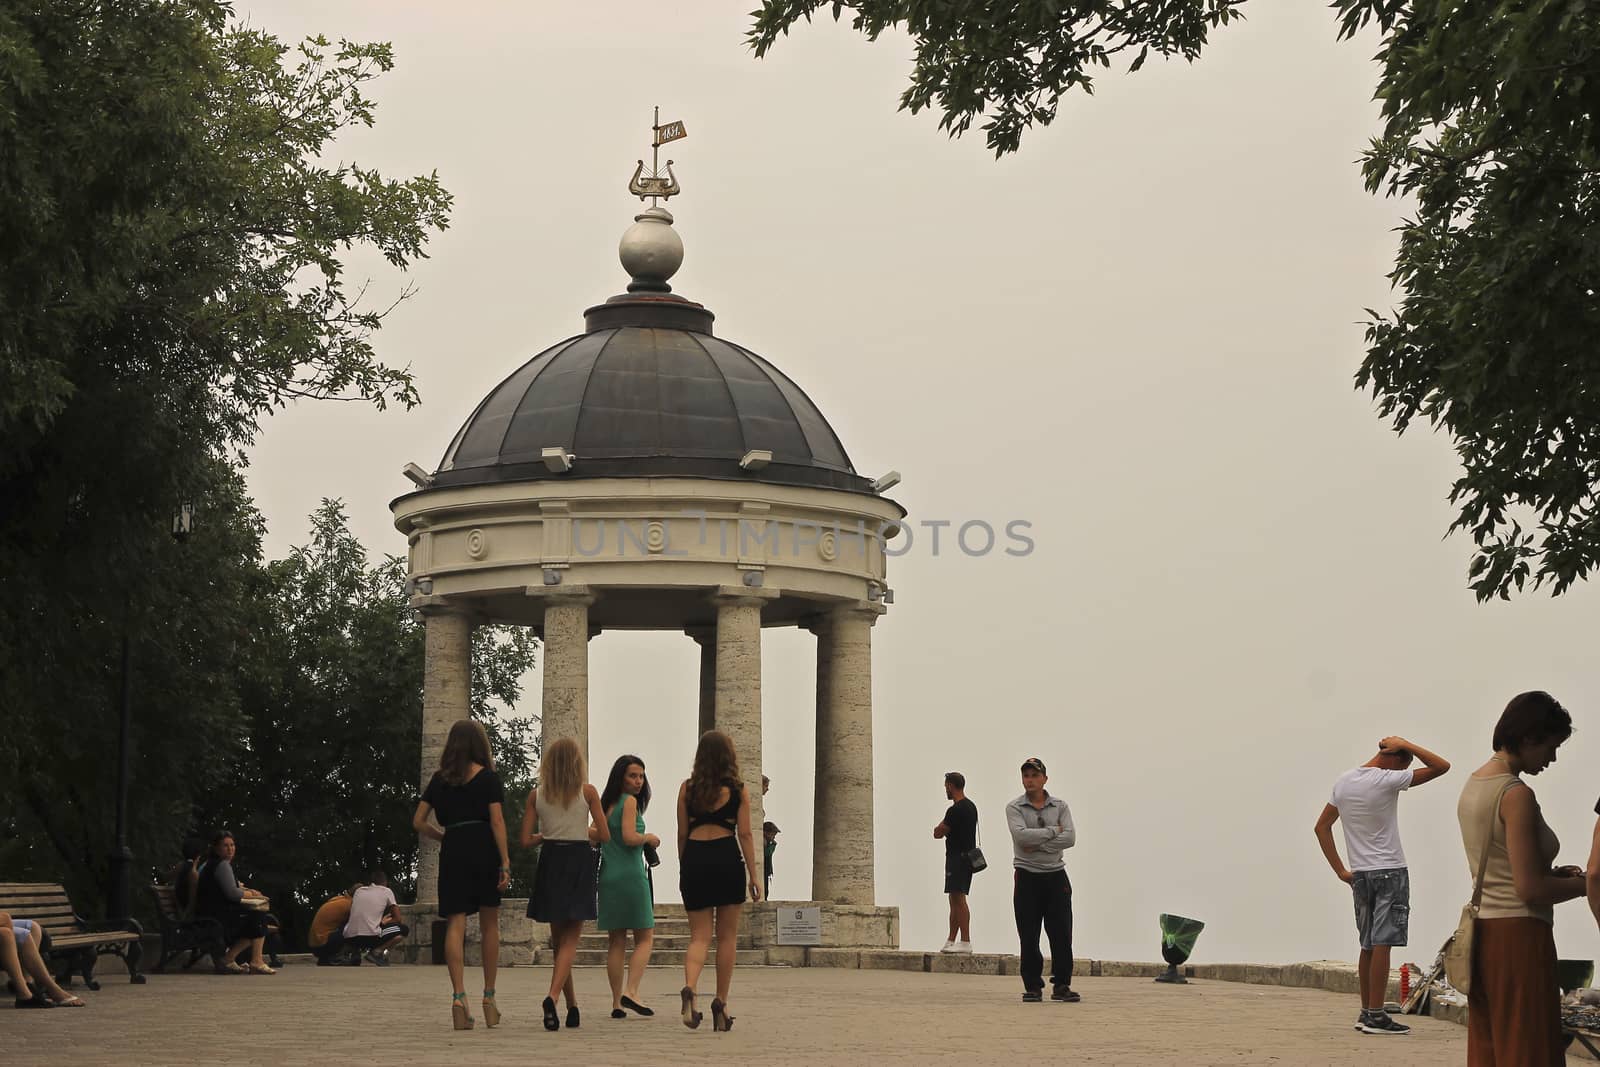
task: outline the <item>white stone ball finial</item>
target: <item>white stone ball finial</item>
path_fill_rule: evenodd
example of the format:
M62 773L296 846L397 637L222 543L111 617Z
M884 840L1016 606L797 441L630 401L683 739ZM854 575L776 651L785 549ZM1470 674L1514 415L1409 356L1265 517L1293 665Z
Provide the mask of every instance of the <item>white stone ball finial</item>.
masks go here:
M635 216L635 223L622 235L619 248L621 263L632 279L628 287L629 292L648 291L671 292L668 281L681 266L684 255L684 245L672 226L673 216L664 207L654 206Z

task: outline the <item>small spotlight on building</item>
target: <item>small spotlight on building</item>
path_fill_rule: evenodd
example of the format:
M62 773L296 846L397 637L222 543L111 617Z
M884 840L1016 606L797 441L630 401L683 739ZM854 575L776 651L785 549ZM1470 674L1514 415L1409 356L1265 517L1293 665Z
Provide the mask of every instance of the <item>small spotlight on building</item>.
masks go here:
M900 483L902 479L901 473L896 470L891 470L873 481L871 485L874 492L883 494Z
M571 469L577 456L567 452L564 447L546 447L541 450L541 458L545 466L553 473L565 473Z
M773 454L770 450L758 449L753 449L746 452L739 462L740 467L747 471L758 471L768 466L773 458Z
M430 488L432 484L432 476L417 464L412 462L406 464L402 472L420 491Z

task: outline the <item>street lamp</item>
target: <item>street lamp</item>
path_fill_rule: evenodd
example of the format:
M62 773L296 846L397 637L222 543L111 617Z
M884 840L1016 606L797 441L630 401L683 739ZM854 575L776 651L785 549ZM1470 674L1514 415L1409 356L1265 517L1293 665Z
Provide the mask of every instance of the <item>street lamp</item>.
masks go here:
M121 684L117 779L115 802L115 842L109 854L109 882L107 900L107 919L124 920L131 917L131 871L133 854L127 843L127 799L130 771L130 749L132 708L131 691L131 669L132 647L131 612L125 610L121 652ZM188 538L193 528L194 504L185 500L174 513L171 531L174 540L181 543Z

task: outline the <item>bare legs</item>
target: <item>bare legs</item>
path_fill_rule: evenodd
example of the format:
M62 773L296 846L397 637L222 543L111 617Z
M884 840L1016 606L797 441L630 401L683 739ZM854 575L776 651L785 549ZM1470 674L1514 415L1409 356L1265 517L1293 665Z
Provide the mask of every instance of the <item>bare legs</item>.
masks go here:
M717 946L716 952L717 998L727 1005L733 972L736 961L738 928L742 905L732 905L716 908L716 924Z
M652 928L634 929L634 949L630 959L625 994L634 1001L638 1002L642 980L652 954L654 932Z
M624 994L624 969L627 933L625 929L608 930L607 973L613 1001L613 1012L622 1011L621 998Z
M13 987L15 997L19 1000L27 1000L32 998L34 994L26 979L20 959L17 945L9 914L0 913L0 965L9 977Z
M20 961L51 1000L59 1004L76 1002L76 1006L81 1006L83 1002L63 989L56 983L45 962L40 948L43 938L42 927L36 923L32 929L30 937L17 943L17 950Z
M479 911L482 964L484 988L493 991L496 987L498 962L499 938L498 907L481 907ZM464 917L461 931L464 950ZM456 991L463 991L459 983ZM464 984L464 973L460 981Z
M451 982L453 994L464 994L464 956L466 915L463 913L446 916L446 924L444 952L448 974Z
M224 954L224 963L230 964L236 962L238 957L245 954L249 950L247 958L260 964L265 959L264 952L265 936L254 938L241 938Z
M685 986L691 990L696 990L701 973L704 967L712 938L714 911L710 908L686 912L690 929L690 942L685 954L684 968Z
M1382 945L1360 951L1358 974L1363 1009L1380 1010L1384 1007L1390 970L1391 946Z
M627 930L621 929L608 931L607 972L612 994L614 1011L622 1010L621 998L625 996L637 1002L642 981L653 947L653 928L633 929L634 948L631 958L627 962L626 984L624 984L624 963L627 956Z
M560 922L551 924L554 953L551 981L548 996L552 1001L565 990L568 1006L572 1006L574 1002L574 992L571 981L571 973L583 924L582 920Z
M970 909L966 894L962 893L949 893L949 941L954 943L958 940L970 943Z
M742 905L729 905L688 912L691 940L685 956L685 985L695 990L708 955L714 924L716 939L717 998L727 1004L738 946L738 928Z

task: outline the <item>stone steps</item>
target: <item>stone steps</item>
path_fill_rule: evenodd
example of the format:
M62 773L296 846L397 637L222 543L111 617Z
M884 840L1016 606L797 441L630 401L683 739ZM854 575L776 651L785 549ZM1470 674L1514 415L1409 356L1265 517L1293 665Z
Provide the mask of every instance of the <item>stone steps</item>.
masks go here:
M650 962L651 968L664 967L679 967L683 965L686 952L682 949L653 950ZM574 966L604 968L607 962L605 950L588 949L580 947L576 955ZM765 965L767 961L766 950L741 948L735 955L739 966ZM707 958L707 969L714 972L714 953ZM541 953L540 962L548 964L548 949Z

